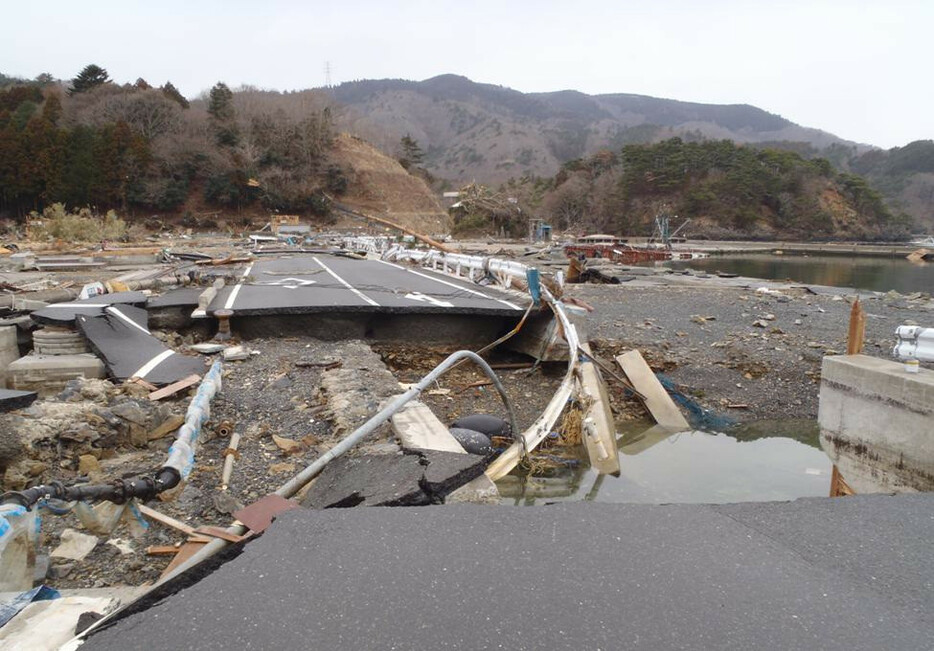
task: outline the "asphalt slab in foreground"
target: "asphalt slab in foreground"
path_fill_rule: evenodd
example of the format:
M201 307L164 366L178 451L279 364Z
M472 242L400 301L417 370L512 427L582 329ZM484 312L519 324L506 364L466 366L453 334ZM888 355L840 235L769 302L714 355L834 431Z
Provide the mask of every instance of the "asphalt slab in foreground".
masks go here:
M391 649L606 649L621 648L928 649L934 636L934 566L930 541L934 538L934 494L797 500L789 503L657 506L585 503L520 508L465 505L286 512L241 554L194 585L90 637L83 649L187 648L212 649L316 648Z

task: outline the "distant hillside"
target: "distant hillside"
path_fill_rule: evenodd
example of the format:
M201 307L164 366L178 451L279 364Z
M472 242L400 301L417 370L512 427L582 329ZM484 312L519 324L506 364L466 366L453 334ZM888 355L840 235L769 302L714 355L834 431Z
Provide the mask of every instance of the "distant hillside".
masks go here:
M693 220L686 232L689 236L722 239L838 239L883 240L905 238L909 220L888 210L880 195L860 176L836 171L827 159L806 159L793 152L737 145L729 141L686 142L677 138L650 145L627 145L617 153L605 150L593 156L568 162L552 180L526 178L508 183L505 191L519 199L523 215L532 212L547 218L558 231L607 232L625 235L649 235L655 215L672 214ZM517 222L515 231L527 226Z
M679 135L683 140L728 139L742 144L770 141L800 141L821 149L834 144L854 145L825 132L804 127L750 105L708 105L629 94L588 95L571 90L546 93L523 93L504 87L478 83L457 75L444 75L419 82L400 80L367 80L343 83L330 91L334 100L345 108L339 121L342 127L371 139L390 152L407 133L426 151L424 166L434 175L457 182L476 180L489 184L527 175L554 175L565 161L590 155L604 148L616 150L627 144L657 142Z
M919 229L927 233L934 232L934 141L924 140L910 143L903 147L886 150L873 150L851 160L850 167L854 172L864 175L885 195L896 209L904 210L914 218Z
M157 88L140 78L132 85L111 82L107 70L91 65L68 83L46 78L28 81L0 75L0 217L16 219L57 202L72 208L116 209L121 217L159 215L179 218L189 226L209 226L222 221L244 227L254 218L266 220L271 212L312 215L326 222L332 219L330 197L378 213L391 213L396 222L437 232L446 231L446 216L424 180L408 173L397 161L359 139L338 133L334 127L330 97L319 91L283 93L246 88L232 90L219 81L204 98L189 103L169 81Z

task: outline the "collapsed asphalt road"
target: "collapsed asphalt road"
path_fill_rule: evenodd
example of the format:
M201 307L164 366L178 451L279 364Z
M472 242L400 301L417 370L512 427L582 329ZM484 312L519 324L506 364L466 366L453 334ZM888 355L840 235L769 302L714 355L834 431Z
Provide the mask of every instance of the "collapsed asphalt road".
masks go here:
M199 582L91 636L82 649L175 648L224 649L235 648L472 649L693 648L845 649L926 648L934 633L932 585L934 576L927 542L934 536L933 495L801 500L789 503L706 506L645 506L584 503L520 509L472 506L348 509L321 511L296 510L283 514L262 537Z

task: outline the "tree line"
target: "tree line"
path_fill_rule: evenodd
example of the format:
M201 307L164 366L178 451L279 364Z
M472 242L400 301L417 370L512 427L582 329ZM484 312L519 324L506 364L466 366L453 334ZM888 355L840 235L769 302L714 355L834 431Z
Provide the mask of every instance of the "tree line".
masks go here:
M91 63L66 83L44 75L30 81L0 75L0 214L16 218L58 202L74 208L89 206L101 211L113 208L129 213L179 212L190 209L249 209L323 215L329 211L325 194L340 195L348 184L344 171L327 160L334 136L332 109L326 97L315 91L280 93L245 87L233 90L220 81L199 99L189 102L170 81L156 87L141 79L132 84L115 84L105 69Z
M768 239L772 237L898 239L905 237L912 228L912 219L903 213L894 214L880 195L858 174L837 171L827 158L806 158L792 151L740 145L728 140L687 142L675 137L655 144L629 144L616 151L603 150L590 157L568 161L553 178L526 178L510 180L503 189L520 199L527 210L550 220L557 229L584 232L608 232L633 235L649 235L655 215L672 212L694 221L690 232L711 237Z

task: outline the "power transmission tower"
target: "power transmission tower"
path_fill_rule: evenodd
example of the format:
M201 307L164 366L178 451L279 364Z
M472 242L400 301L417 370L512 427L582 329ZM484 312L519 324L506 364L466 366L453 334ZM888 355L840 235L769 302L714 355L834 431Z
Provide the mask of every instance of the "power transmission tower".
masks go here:
M330 61L326 61L324 66L325 80L325 88L331 88L332 86L331 69L331 65Z

